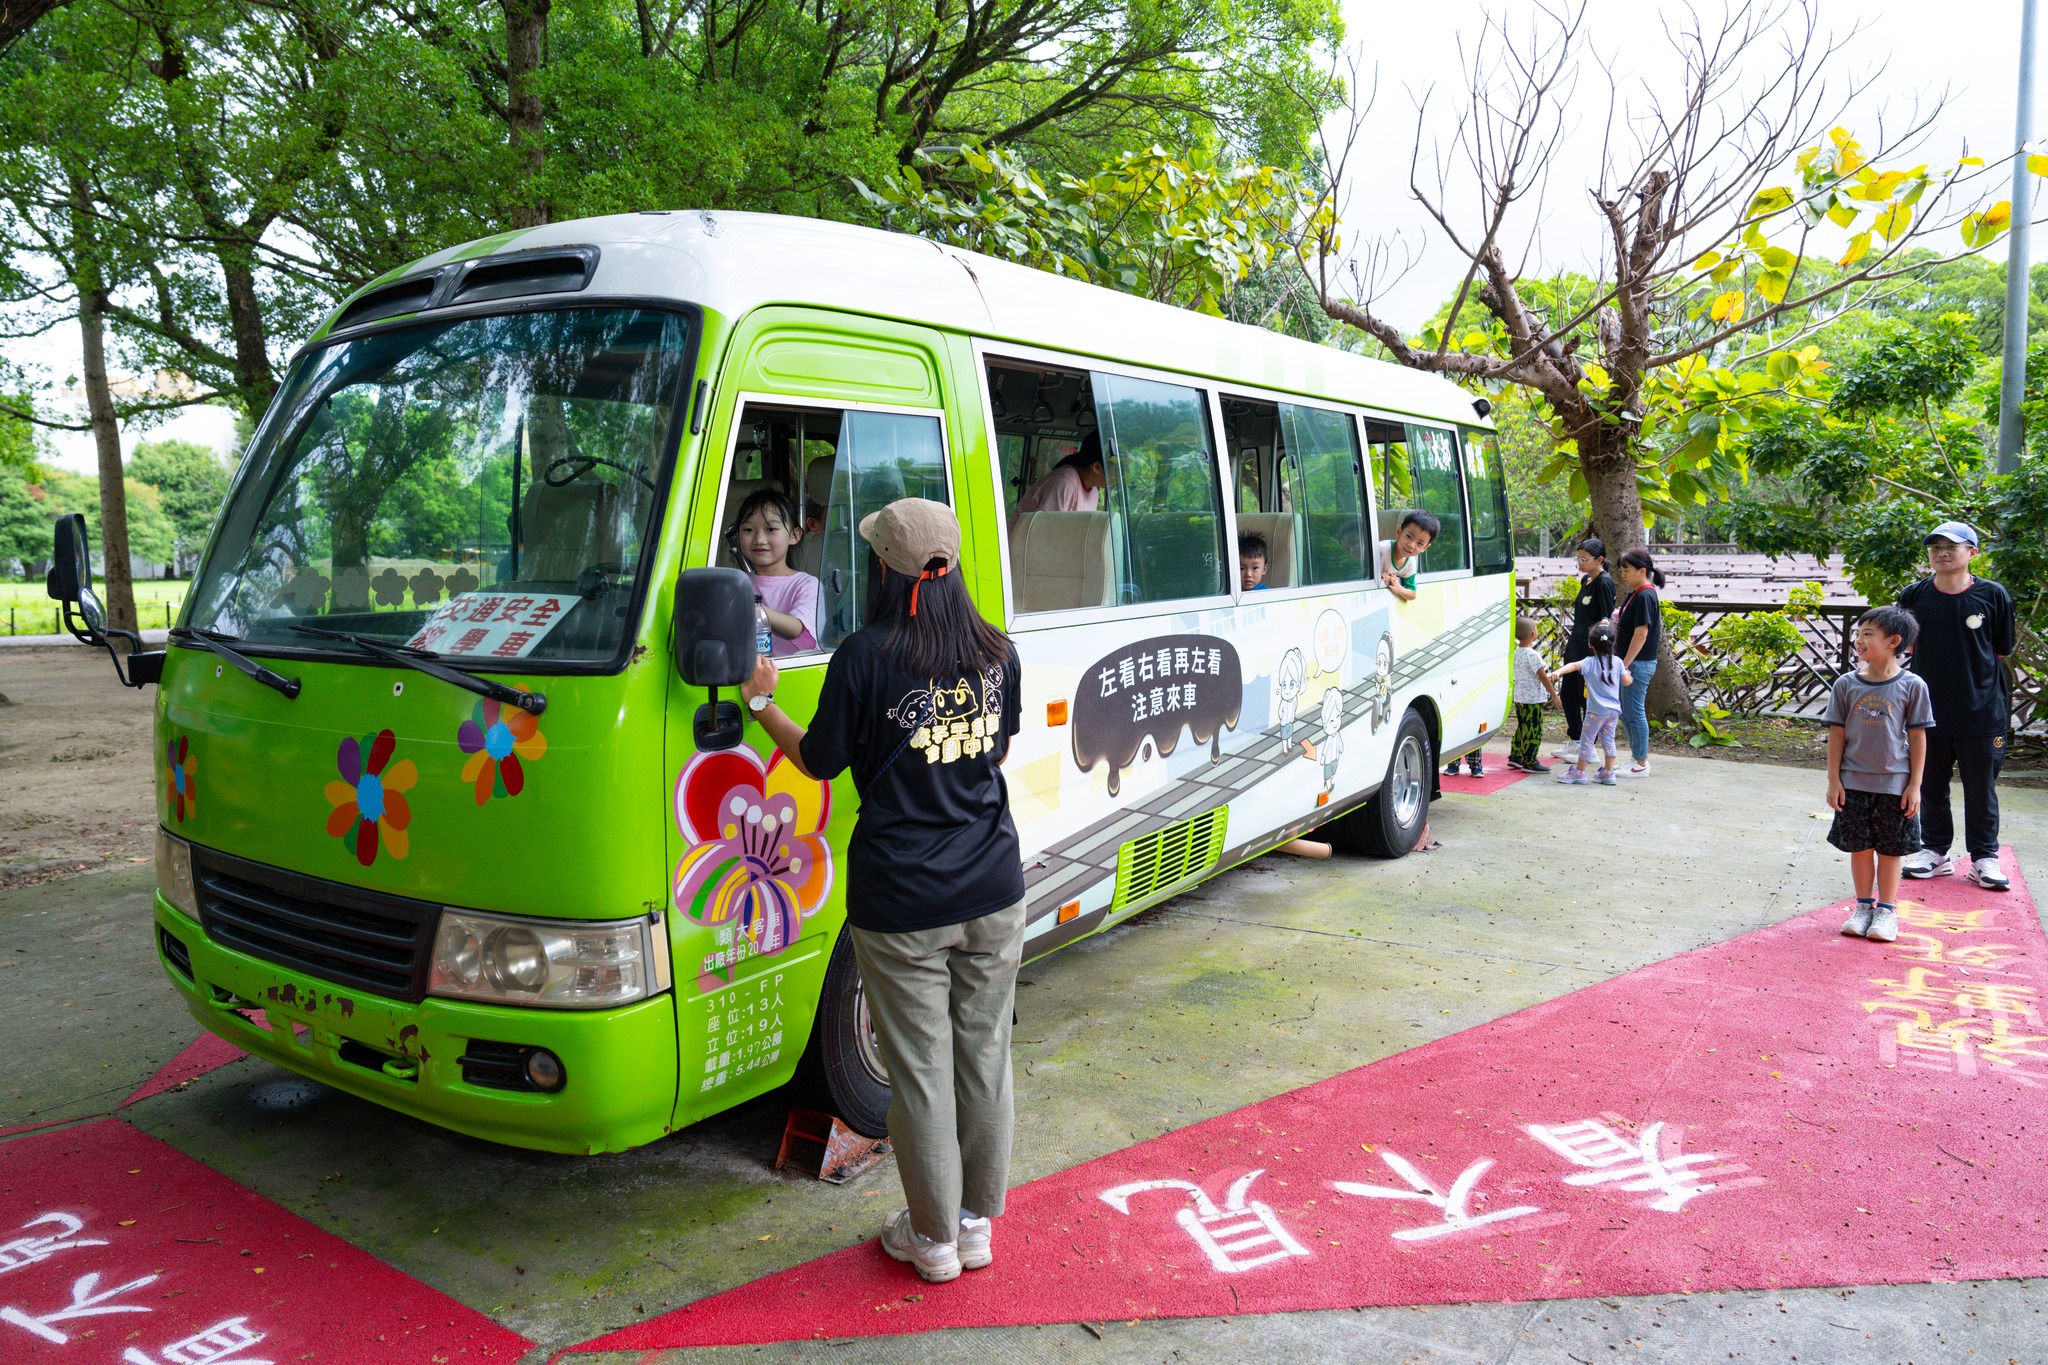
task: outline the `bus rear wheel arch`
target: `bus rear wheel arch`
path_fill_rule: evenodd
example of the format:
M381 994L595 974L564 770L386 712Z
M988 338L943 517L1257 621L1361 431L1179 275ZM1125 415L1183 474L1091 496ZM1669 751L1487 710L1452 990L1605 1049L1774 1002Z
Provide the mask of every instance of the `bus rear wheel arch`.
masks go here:
M1433 789L1436 749L1429 724L1413 706L1401 717L1386 770L1378 791L1362 805L1323 827L1332 845L1339 851L1385 858L1402 857L1416 846L1427 823Z

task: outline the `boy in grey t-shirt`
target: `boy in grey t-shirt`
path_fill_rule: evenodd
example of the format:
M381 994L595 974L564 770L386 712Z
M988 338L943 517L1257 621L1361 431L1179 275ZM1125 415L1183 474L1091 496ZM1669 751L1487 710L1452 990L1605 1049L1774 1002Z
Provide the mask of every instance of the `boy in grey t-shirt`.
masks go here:
M1903 667L1899 656L1913 645L1919 626L1910 612L1885 605L1866 612L1855 627L1854 648L1862 667L1834 682L1825 719L1829 728L1827 800L1835 814L1828 841L1850 855L1857 905L1841 932L1889 943L1897 938L1896 901L1903 858L1920 850L1920 779L1926 758L1926 732L1934 723L1931 696L1923 679Z

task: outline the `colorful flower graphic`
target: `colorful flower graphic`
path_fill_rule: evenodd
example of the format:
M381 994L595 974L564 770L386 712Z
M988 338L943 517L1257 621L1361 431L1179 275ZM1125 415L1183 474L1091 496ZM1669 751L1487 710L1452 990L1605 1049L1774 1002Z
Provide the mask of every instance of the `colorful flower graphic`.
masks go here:
M413 787L417 779L416 767L410 759L391 762L397 740L389 728L367 737L344 739L337 752L337 766L342 780L328 783L324 791L333 808L327 822L327 832L350 846L358 862L366 868L375 862L380 844L394 858L404 859L408 851L409 804L403 794Z
M529 763L541 758L548 745L535 717L516 707L506 707L496 700L483 700L474 707L471 719L461 724L456 742L463 753L471 755L462 770L462 781L473 784L476 803L483 806L492 796L517 796L524 788L525 775L522 761Z
M196 813L196 757L191 754L188 737L181 736L167 743L167 765L165 771L166 799L178 822L182 823L192 814Z
M748 941L742 954L712 954L698 980L709 991L731 979L725 969L741 955L776 955L798 939L802 922L823 907L833 881L832 855L824 834L830 811L830 785L804 776L778 751L766 768L749 748L699 754L680 775L675 792L675 814L684 839L691 845L675 871L674 903L703 925L716 926L736 921Z

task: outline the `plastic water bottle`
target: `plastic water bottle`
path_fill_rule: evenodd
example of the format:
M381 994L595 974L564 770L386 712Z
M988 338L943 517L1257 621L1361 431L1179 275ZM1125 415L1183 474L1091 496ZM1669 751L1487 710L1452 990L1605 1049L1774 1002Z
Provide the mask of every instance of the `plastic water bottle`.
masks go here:
M755 604L755 625L757 654L766 658L772 654L773 635L763 597L757 593L754 598Z

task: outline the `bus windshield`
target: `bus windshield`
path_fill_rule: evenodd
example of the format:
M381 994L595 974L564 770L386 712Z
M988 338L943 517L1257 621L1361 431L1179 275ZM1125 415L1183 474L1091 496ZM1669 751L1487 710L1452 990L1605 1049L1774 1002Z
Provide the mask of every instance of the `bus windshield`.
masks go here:
M403 328L320 349L300 359L247 458L195 584L186 624L262 645L347 650L293 625L339 630L464 661L519 668L521 661L587 663L615 656L624 636L671 442L672 419L683 384L688 322L674 314L625 308L543 311Z

